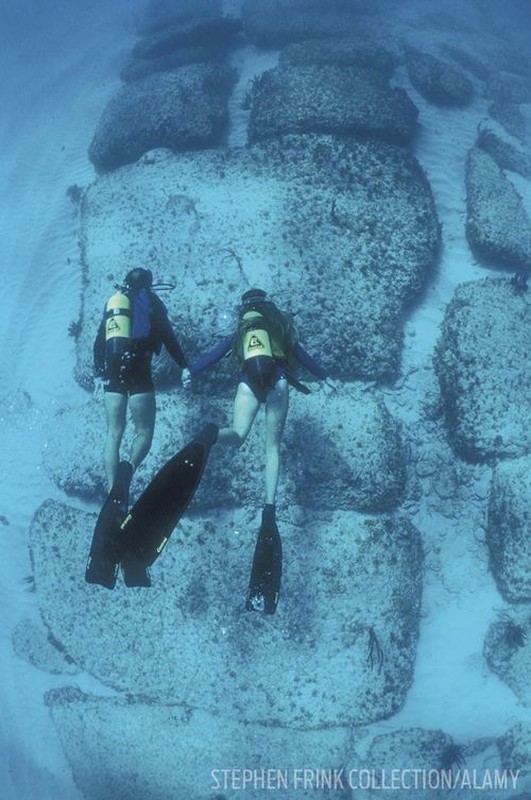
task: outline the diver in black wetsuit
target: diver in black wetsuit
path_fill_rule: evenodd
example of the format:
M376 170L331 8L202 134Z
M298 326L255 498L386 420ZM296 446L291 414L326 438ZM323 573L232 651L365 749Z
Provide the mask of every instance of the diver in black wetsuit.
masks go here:
M120 290L109 301L106 305L94 344L94 364L96 374L104 378L105 404L107 420L107 434L104 452L104 465L110 489L117 477L128 488L133 472L149 452L153 438L156 410L154 388L151 370L152 354L159 353L163 344L171 357L182 368L187 367L186 359L169 321L166 309L162 301L151 289L153 280L151 271L136 267L128 273ZM126 424L126 412L129 403L135 429L135 434L131 451L130 461L120 461L119 451Z
M266 413L266 464L265 471L266 493L266 507L274 508L280 468L280 444L288 409L290 384L307 394L308 390L291 375L290 364L295 360L321 380L326 380L327 374L298 343L295 328L287 315L280 311L262 289L251 289L242 296L237 330L234 334L225 338L211 351L202 356L182 374L183 386L190 386L191 379L232 351L242 366L234 405L232 426L220 429L217 440L241 446L247 437L260 405L265 403Z

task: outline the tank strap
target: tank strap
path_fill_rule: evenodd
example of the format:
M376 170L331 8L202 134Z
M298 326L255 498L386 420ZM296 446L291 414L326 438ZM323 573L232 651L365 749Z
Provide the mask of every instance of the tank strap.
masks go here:
M124 316L131 317L131 310L124 308L115 308L106 310L105 317L106 321L114 316Z
M298 391L306 395L311 394L311 390L305 385L299 381L288 371L284 369L284 375L288 383L289 384Z

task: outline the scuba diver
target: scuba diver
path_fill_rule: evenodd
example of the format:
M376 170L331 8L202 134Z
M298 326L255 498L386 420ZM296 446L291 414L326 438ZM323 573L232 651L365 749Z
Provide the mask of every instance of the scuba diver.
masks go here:
M152 356L160 352L162 344L181 369L187 367L186 359L169 321L166 307L152 289L153 277L150 270L136 267L126 275L123 286L115 287L119 290L107 302L94 344L94 364L96 374L104 378L105 405L107 422L107 433L104 451L104 465L110 490L117 480L127 493L133 473L149 452L153 436L156 412L154 388L151 370ZM129 461L120 461L120 448L126 424L126 413L128 404L131 411L135 432Z
M280 444L289 405L289 384L301 392L309 393L309 389L294 378L292 369L296 361L321 380L327 380L327 374L299 344L297 332L289 316L278 309L263 290L254 288L244 293L238 313L238 323L235 333L225 338L211 351L203 355L181 374L184 387L189 387L192 378L217 362L230 352L236 356L241 368L234 406L232 427L220 428L217 441L241 446L246 439L261 404L265 404L266 422L266 462L265 466L266 508L274 512L280 465Z
M186 367L186 359L169 321L167 311L162 301L153 291L153 278L150 270L135 268L127 274L123 284L106 304L93 347L95 373L104 378L104 398L107 422L107 432L104 453L104 465L110 490L97 518L85 572L86 582L114 589L120 562L123 569L126 586L148 587L152 584L145 564L126 548L122 527L128 511L130 486L133 474L150 450L153 437L156 412L155 396L151 368L153 353L159 354L162 344L181 369ZM120 460L120 448L126 424L126 415L128 404L131 411L135 432L129 460Z
M256 611L271 615L275 613L279 598L282 569L282 544L276 521L276 508L275 504L280 468L280 445L289 405L289 384L306 395L311 391L294 377L292 369L297 362L334 389L334 384L327 378L327 374L299 344L297 332L289 316L278 309L263 290L255 288L243 293L238 314L238 324L234 334L225 338L211 351L202 356L188 368L183 370L182 381L185 388L191 384L191 379L232 351L240 366L239 382L234 403L232 426L219 429L216 440L239 446L245 442L260 406L264 403L266 422L265 504L255 547L245 607L249 611Z

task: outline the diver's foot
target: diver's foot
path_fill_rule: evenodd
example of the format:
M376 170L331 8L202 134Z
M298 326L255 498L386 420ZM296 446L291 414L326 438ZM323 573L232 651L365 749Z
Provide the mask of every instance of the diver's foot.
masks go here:
M218 438L219 432L219 428L216 424L212 423L208 423L202 430L197 437L196 441L200 442L202 444L206 447L209 448L215 444Z
M269 503L264 506L262 513L262 525L269 525L276 524L276 518L275 516L276 512L276 508L275 504L269 504Z

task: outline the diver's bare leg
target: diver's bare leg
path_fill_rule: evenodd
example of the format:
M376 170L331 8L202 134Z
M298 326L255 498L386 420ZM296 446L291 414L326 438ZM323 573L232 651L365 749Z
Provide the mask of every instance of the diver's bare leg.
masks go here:
M127 396L122 394L113 392L105 392L104 400L107 422L107 432L104 450L104 465L108 483L109 491L112 487L116 474L118 465L120 458L119 453L126 422Z
M221 442L241 446L247 437L260 405L258 400L248 385L240 381L237 391L234 403L233 418L233 423L231 428L227 427L219 430L217 442Z
M134 470L135 470L147 455L151 447L155 424L156 408L155 395L153 391L131 395L129 402L135 430L135 434L132 445L130 460Z
M289 404L289 389L286 379L280 379L268 393L266 407L266 461L265 468L266 504L274 504L276 496L280 470L280 446Z

